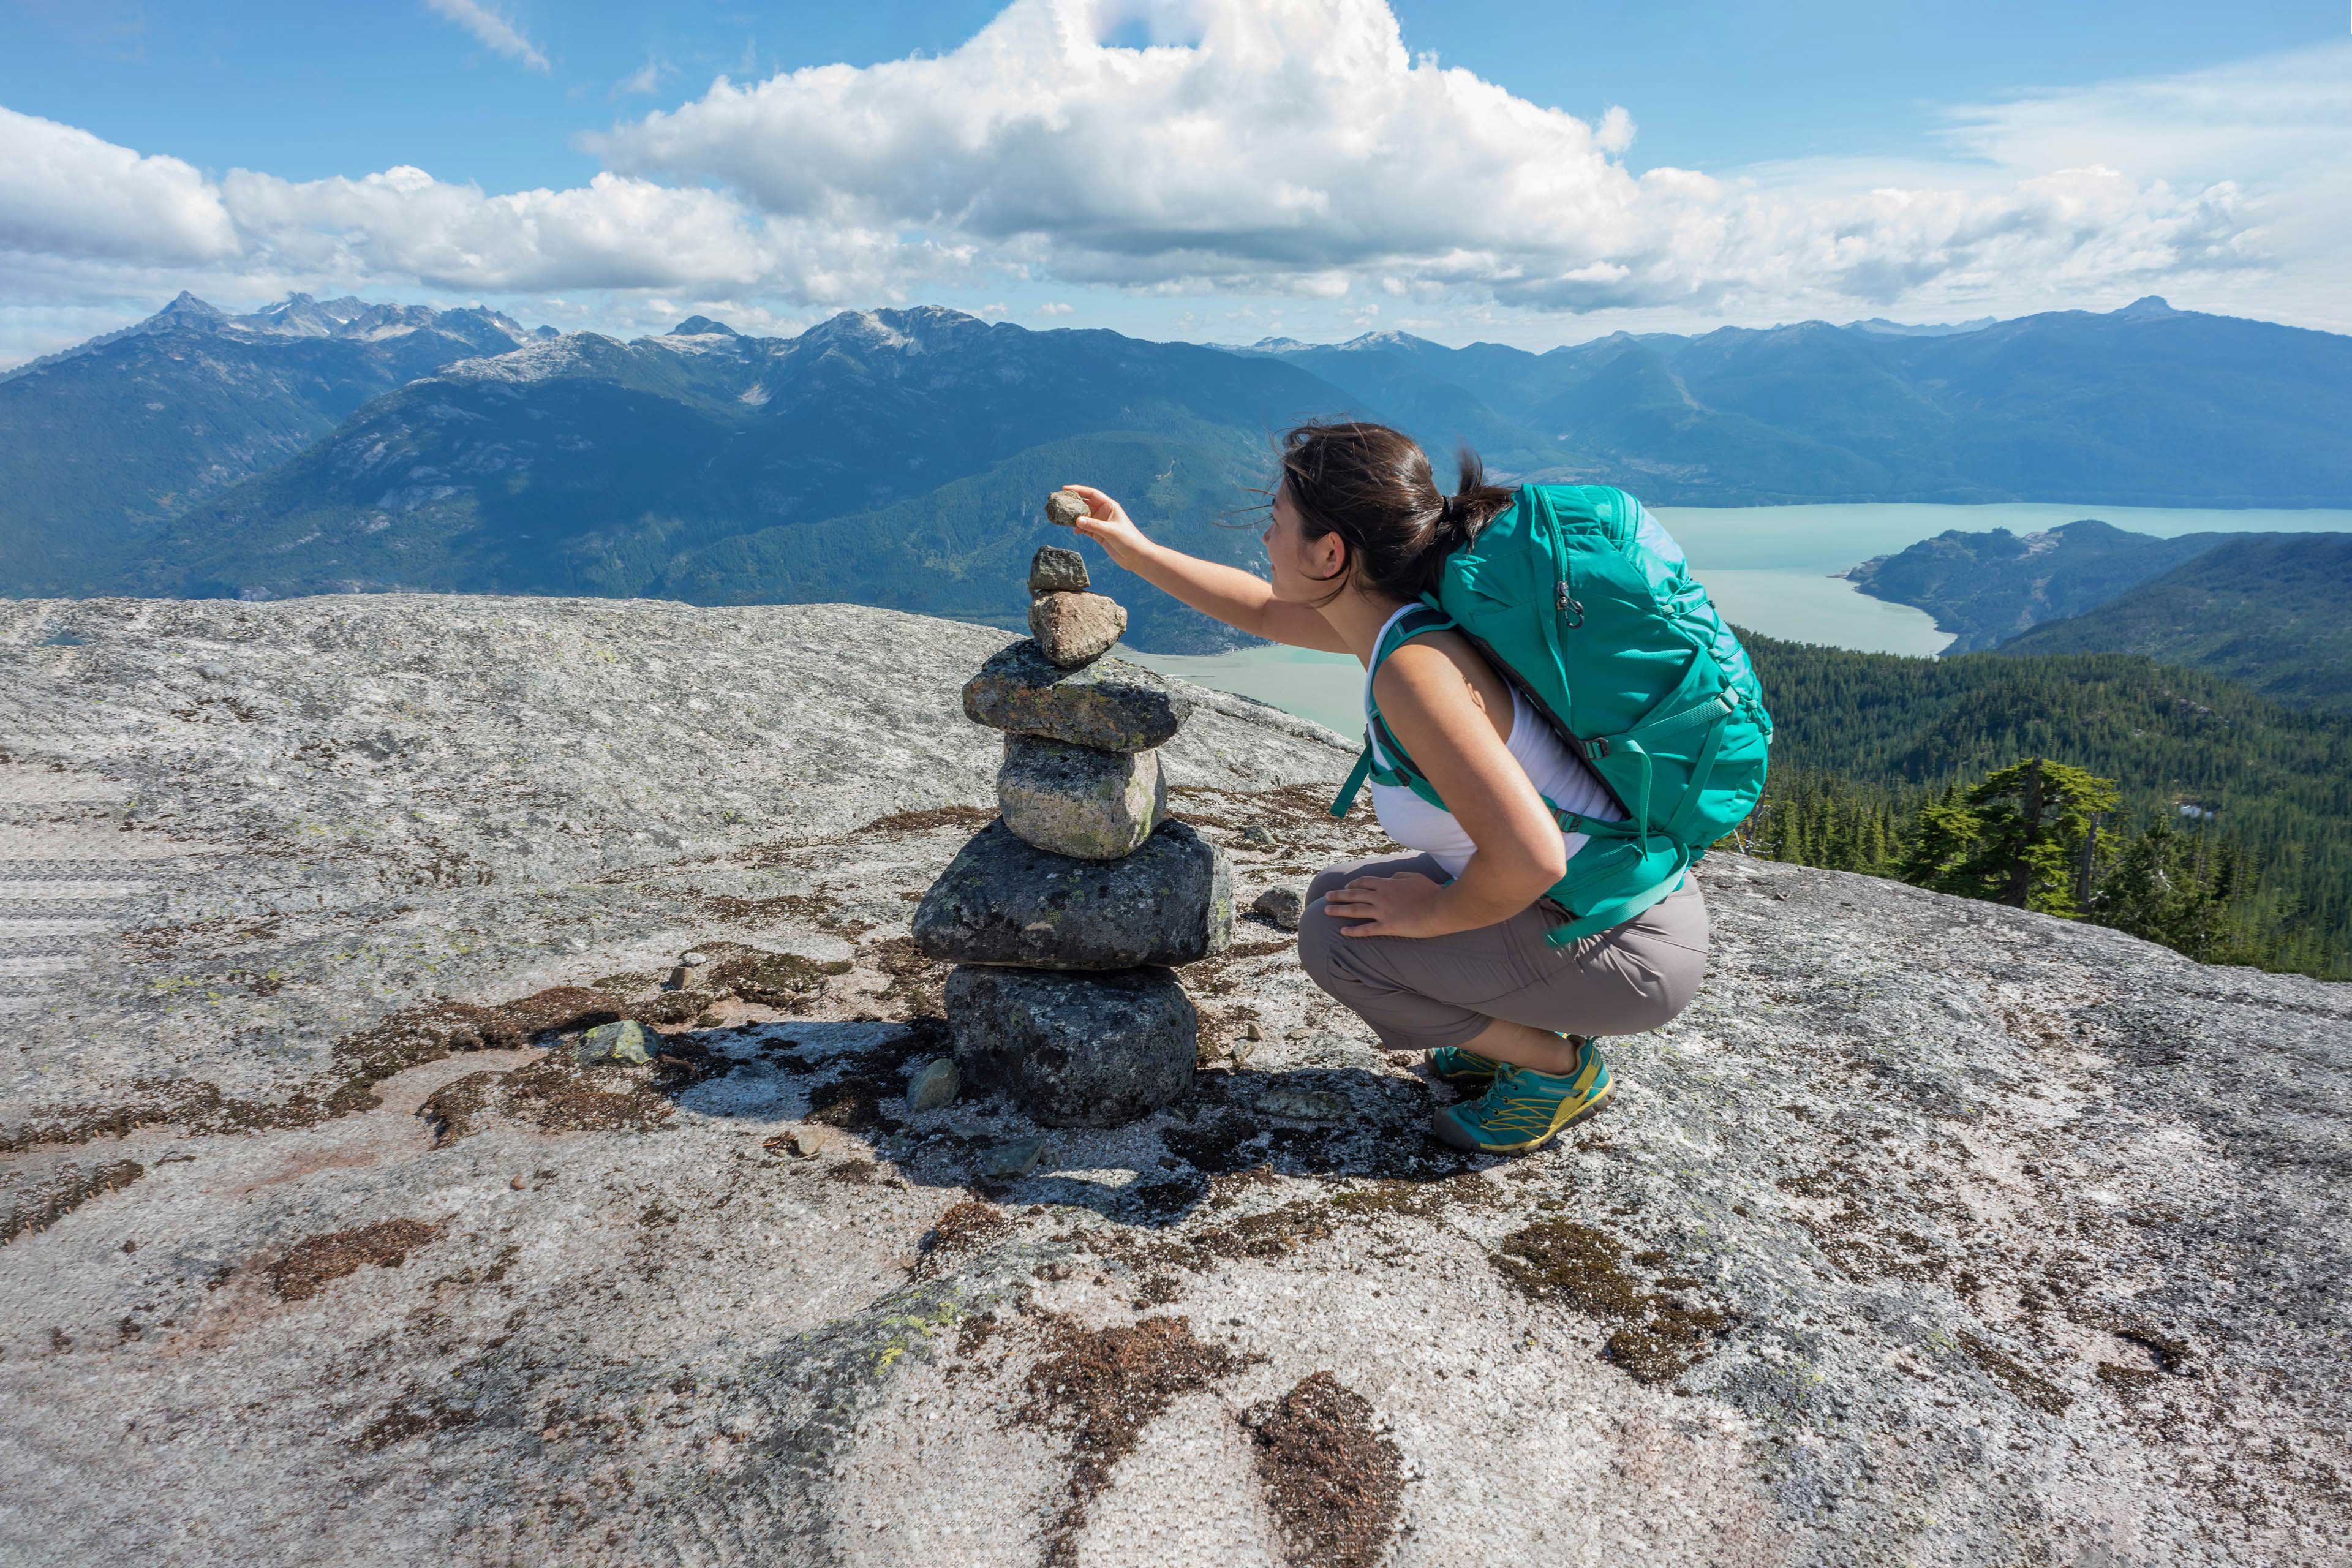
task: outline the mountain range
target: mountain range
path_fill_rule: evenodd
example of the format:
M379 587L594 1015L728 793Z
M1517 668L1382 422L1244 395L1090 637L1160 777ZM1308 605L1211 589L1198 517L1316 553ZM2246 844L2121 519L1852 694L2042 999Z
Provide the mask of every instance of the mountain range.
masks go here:
M1614 337L1538 353L1484 342L1455 349L1393 331L1321 347L1275 339L1242 348L1148 342L1101 331L1032 331L937 308L843 313L793 338L752 339L703 316L636 342L526 329L497 313L292 299L234 317L184 295L147 322L0 377L0 594L245 595L401 588L667 596L705 604L843 599L1000 622L1018 620L1017 565L1049 531L1035 506L1040 489L1084 479L1129 499L1172 543L1240 563L1256 557L1254 532L1231 527L1269 470L1268 436L1298 419L1341 415L1378 418L1413 432L1439 458L1466 441L1510 478L1611 481L1665 504L2043 499L2210 505L2352 505L2352 338L2138 303L2110 315L2072 311L1905 333L1882 321ZM1163 651L1217 646L1208 622L1137 595L1133 640Z
M2352 533L2200 533L2160 539L2087 518L2034 533L1949 531L1846 573L1866 595L1926 609L1956 638L1948 653L2137 653L2165 663L2209 670L2289 705L2352 714Z
M0 374L0 591L12 595L86 593L128 586L123 563L152 548L157 528L199 502L317 444L370 400L461 360L507 353L538 336L497 311L373 305L353 299L320 301L300 293L255 314L231 316L184 292L147 321Z

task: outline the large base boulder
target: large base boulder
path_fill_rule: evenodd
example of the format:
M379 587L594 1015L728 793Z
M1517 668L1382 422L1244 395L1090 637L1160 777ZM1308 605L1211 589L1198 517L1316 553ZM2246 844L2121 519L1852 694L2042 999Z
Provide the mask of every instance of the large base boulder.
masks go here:
M1018 965L1046 969L1103 970L1188 963L1222 951L1230 944L1233 915L1230 866L1223 853L1179 821L1166 822L1131 854L1116 860L1087 860L1054 854L1022 841L1000 819L971 839L925 895L913 918L913 939L924 955L947 963Z
M997 782L1000 811L1006 826L1029 845L1058 854L1094 861L1118 858L1137 849L1166 816L1166 790L1158 752L1119 754L1023 735L1008 736Z
M1006 731L1036 735L1105 751L1132 752L1154 749L1170 740L1191 711L1191 703L1158 674L1121 659L1103 658L1077 668L1062 668L1052 662L1033 640L1010 644L990 658L963 689L964 712L972 721Z
M1174 1099L1191 1084L1197 1056L1198 1016L1179 982L1165 969L1150 968L1086 974L967 966L951 973L944 989L956 1059L972 1082L1004 1092L1031 1119L1050 1126L1104 1128L1136 1120Z

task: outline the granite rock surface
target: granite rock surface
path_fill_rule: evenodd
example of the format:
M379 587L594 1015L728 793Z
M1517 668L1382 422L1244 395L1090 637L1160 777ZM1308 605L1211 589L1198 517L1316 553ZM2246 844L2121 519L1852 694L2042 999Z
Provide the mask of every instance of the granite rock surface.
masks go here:
M944 997L958 1058L977 1083L1003 1090L1036 1121L1054 1127L1113 1128L1150 1113L1190 1089L1197 1058L1198 1030L1196 1011L1174 975L1165 969L1136 969L1083 974L970 965L954 971L946 983Z
M1166 816L1166 783L1156 751L1129 753L1102 752L1028 736L1006 736L1003 761L997 778L998 808L1005 826L1025 843L1056 854L1097 861L1124 857L1139 847Z
M384 596L282 602L0 604L0 1560L42 1568L278 1563L1263 1564L1318 1562L1308 1500L1344 1486L1366 1500L1347 1548L1399 1568L1495 1561L1780 1568L2326 1564L2344 1561L2352 1238L2352 987L2199 964L2116 933L1855 877L1722 856L1701 868L1716 944L1699 1000L1662 1033L1612 1042L1612 1108L1528 1160L1465 1159L1423 1135L1436 1087L1319 994L1264 925L1181 973L1199 1010L1201 1071L1176 1101L1117 1130L1037 1128L992 1094L912 1111L907 1080L950 1048L939 967L912 949L911 903L992 809L997 741L956 715L956 689L1002 635L875 611ZM1353 746L1256 705L1194 693L1202 710L1170 745L1171 811L1230 856L1239 900L1384 847L1364 817L1321 814ZM655 1061L583 1068L566 1042L625 1016L662 1037Z
M1024 842L1000 819L975 834L925 893L914 914L913 941L926 957L943 963L1022 965L1046 969L1102 970L1190 963L1223 952L1231 942L1234 910L1228 857L1179 819L1166 822L1136 850L1116 860L1087 860L1057 855Z

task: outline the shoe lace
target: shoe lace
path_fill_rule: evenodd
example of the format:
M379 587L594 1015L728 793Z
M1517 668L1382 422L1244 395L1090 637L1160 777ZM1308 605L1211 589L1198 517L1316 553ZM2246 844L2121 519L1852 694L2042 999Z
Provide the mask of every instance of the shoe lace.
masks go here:
M1513 1131L1531 1131L1548 1129L1562 1098L1538 1094L1506 1094L1507 1080L1499 1080L1486 1098L1489 1103L1480 1106L1480 1120L1496 1130Z

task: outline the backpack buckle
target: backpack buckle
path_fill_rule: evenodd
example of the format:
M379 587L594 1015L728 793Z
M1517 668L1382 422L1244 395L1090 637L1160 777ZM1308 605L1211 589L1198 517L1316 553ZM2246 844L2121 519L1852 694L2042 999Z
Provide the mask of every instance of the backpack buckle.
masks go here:
M1570 584L1563 579L1557 586L1557 608L1564 617L1573 616L1564 622L1569 630L1580 627L1584 621L1584 609L1580 603L1571 596Z
M1597 760L1604 758L1611 754L1611 746L1607 738L1600 738L1588 741L1583 743L1588 760Z

